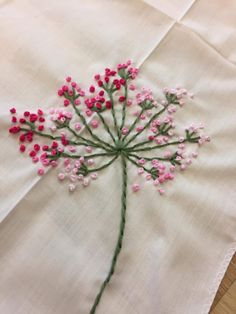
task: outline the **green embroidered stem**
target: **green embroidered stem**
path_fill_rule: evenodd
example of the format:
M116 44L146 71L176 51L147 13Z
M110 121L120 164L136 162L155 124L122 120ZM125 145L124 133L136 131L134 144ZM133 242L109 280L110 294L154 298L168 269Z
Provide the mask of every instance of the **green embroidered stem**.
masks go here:
M24 131L28 132L32 131L35 134L39 135L43 137L49 138L53 140L59 140L62 138L59 136L54 136L50 134L46 133L43 133L32 128L28 129L28 128L21 127L21 130Z
M121 136L122 132L121 134L122 128L123 128L125 124L126 114L126 109L128 97L128 91L127 80L124 87L125 91L124 94L125 100L123 104L122 111L122 119L120 129L120 138Z
M142 146L149 143L149 145L151 141L150 140L146 140L148 141L141 142L137 144L136 144L133 146L131 147L134 149L140 146Z
M144 148L134 149L132 147L128 148L133 151L131 152L151 151L149 150L158 149L165 147L173 145L178 145L178 144L186 142L186 138L185 140L181 142L179 141L175 141L167 143L161 145L157 145L149 147Z
M127 159L136 166L140 168L141 167L149 174L151 174L151 171L142 165L143 166L141 166L128 156L130 156L130 154L125 156L127 157Z
M107 143L99 138L99 137L94 134L91 129L83 115L82 115L76 106L74 102L74 100L71 100L69 97L69 101L70 100L73 107L77 115L78 115L82 122L85 127L91 136L93 138L99 142L103 145L110 147L108 148L113 148L113 146L112 146L108 143Z
M85 141L85 144L86 142L88 147L89 145L95 147L103 149L106 151L108 151L108 149L104 146L101 144L96 143L80 135L76 132L69 126L69 125L65 127L76 137L84 141Z
M154 139L155 138L161 135L166 135L168 131L173 127L171 126L169 126L165 131L161 131L154 135ZM146 144L150 144L150 140L146 140L146 141L138 143L133 146L132 145L133 149L134 149L138 147L142 146Z
M94 172L99 171L104 169L110 165L118 158L118 153L116 156L107 163L105 164L100 167L92 169L88 169L88 172Z
M44 137L54 140L61 140L61 137L59 136L54 136L50 134L41 132L36 130L32 128L28 129L28 128L21 127L22 132L23 131L28 132L32 131L33 133L38 135ZM68 140L70 144L78 146L88 146L88 143L77 142L70 140ZM91 144L90 146L95 146ZM96 147L98 147L97 144Z
M120 138L120 131L119 129L117 120L114 106L114 102L113 95L111 90L106 90L108 89L104 88L108 95L111 102L111 109L114 123L115 129L117 133L118 138Z
M143 131L149 127L152 122L153 121L167 109L168 105L167 104L164 108L152 116L152 117L146 124L140 132L138 132L134 135L126 142L125 147L140 135Z
M187 138L182 141L175 141L160 145L157 145L149 147L138 149L133 149L133 147L131 147L127 148L127 151L138 152L145 151L149 151L154 149L158 149L169 146L173 145L177 145L185 142L196 143L200 138L201 137L197 137L193 138L191 140L187 139Z
M109 282L110 282L111 278L115 271L116 263L117 265L117 260L122 248L123 238L125 229L126 219L127 196L127 166L126 162L125 157L124 155L121 155L122 167L122 186L121 207L121 218L118 239L112 259L110 269L106 278L102 284L100 288L100 290L96 297L93 305L90 311L90 314L95 314L97 307L98 306L104 291Z
M102 153L87 155L73 155L66 153L62 152L64 153L60 153L61 158L62 157L66 157L74 159L80 159L78 158L83 157L85 159L100 157L104 156L105 158L105 156L116 155L116 152L110 152Z
M105 129L107 131L114 143L115 145L116 141L109 127L104 118L100 112L97 112L97 114L102 122Z
M141 116L146 109L143 107L139 114L134 121L130 127L127 133L123 138L122 140L124 143L124 141L127 137L132 131L135 127Z
M147 161L157 160L164 161L170 161L170 158L154 157L150 158L146 157L142 157L132 153L129 153L129 156L133 157L137 159L145 159Z

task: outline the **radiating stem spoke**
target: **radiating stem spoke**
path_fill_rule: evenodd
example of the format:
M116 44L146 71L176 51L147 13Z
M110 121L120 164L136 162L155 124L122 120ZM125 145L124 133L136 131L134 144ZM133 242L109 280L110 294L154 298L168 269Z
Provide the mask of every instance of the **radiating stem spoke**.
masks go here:
M194 143L200 139L200 137L195 137L190 140L186 138L184 140L178 141L169 142L161 145L157 145L144 148L137 149L133 149L133 147L131 147L127 148L127 151L137 152L146 151L150 151L155 149L159 149L165 147L173 145L173 146L176 145L187 142Z
M125 146L126 148L129 144L130 143L136 139L140 134L150 126L153 121L167 109L168 105L165 106L165 107L151 117L150 119L146 124L141 131L136 133L126 142Z
M105 129L110 136L112 140L114 143L115 145L116 141L113 134L112 133L109 127L101 113L97 112L97 114L99 117L101 121L102 122Z
M123 102L122 113L122 119L120 129L120 138L122 133L121 132L125 124L126 114L126 110L128 98L128 91L127 80L124 87L125 92L124 93L125 101Z
M135 154L131 153L129 153L129 156L133 157L139 160L142 159L146 160L147 161L157 160L170 162L168 161L170 161L170 158L166 158L158 157L155 156L155 157L148 158L148 157L139 156Z
M69 97L68 98L68 99L71 103L76 113L79 117L81 121L89 133L91 137L98 141L103 147L113 148L113 146L106 142L102 140L96 135L93 133L85 118L78 109L75 104L74 100Z
M117 117L116 119L116 114L114 106L113 92L110 90L105 89L105 90L107 93L111 102L111 108L113 119L114 125L118 138L120 138L120 131L118 126Z
M135 127L141 116L145 110L145 108L142 108L139 114L134 121L130 127L127 133L122 139L123 143L125 140Z
M89 169L88 172L94 172L102 170L106 168L112 164L118 157L118 155L117 155L107 163L97 168Z

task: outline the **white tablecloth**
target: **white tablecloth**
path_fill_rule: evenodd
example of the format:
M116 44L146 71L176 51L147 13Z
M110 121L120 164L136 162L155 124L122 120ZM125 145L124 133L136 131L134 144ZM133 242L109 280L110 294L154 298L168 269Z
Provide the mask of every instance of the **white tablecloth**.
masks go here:
M95 73L131 58L140 68L140 83L153 88L154 92L160 91L162 87L182 85L196 94L193 103L184 109L179 121L191 120L203 122L213 141L201 149L199 157L187 172L179 174L174 184L170 184L164 197L160 197L154 189L146 187L135 195L129 189L127 223L123 250L120 256L116 272L97 310L97 314L204 314L208 312L219 284L235 249L236 229L235 191L236 59L236 0L194 1L135 0L39 1L34 0L10 1L0 0L0 7L0 146L0 314L88 314L101 283L107 272L117 236L120 206L120 168L118 162L102 173L94 185L70 196L64 185L56 183L56 170L49 171L42 179L37 176L34 165L25 157L19 154L16 140L8 134L9 120L9 108L14 106L19 110L55 107L60 103L56 92L68 73L87 86ZM129 174L130 181L135 180L136 174L130 167Z

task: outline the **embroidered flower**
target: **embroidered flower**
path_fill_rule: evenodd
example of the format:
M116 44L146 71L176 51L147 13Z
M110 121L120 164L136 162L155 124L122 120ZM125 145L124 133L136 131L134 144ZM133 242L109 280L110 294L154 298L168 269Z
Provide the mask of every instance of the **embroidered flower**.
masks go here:
M98 293L89 314L94 314L100 301L104 291L114 272L118 256L121 251L125 225L127 189L127 162L136 168L137 180L152 181L152 185L161 196L165 193L165 185L169 182L174 180L177 168L182 171L187 169L198 155L196 148L210 141L210 137L202 133L204 128L202 124L192 123L179 133L176 129L174 115L178 109L184 106L194 95L183 88L163 88L164 98L156 100L151 89L142 87L139 91L133 82L138 74L138 69L132 66L130 59L125 63L117 65L115 69L106 68L102 74L97 73L94 77L94 83L90 85L88 89L84 89L69 76L65 79L65 83L58 89L58 94L62 101L62 108L51 108L48 113L39 108L36 112L25 111L22 115L17 113L15 108L10 109L12 124L8 131L19 138L19 149L21 153L26 153L37 166L38 175L43 176L48 167L59 167L58 181L68 181L68 191L73 192L79 188L86 188L98 178L98 173L113 164L119 158L121 162L122 174L122 198L120 231L109 272ZM141 189L140 183L136 182L131 185L131 190L136 193ZM131 111L132 120L127 119L127 113Z

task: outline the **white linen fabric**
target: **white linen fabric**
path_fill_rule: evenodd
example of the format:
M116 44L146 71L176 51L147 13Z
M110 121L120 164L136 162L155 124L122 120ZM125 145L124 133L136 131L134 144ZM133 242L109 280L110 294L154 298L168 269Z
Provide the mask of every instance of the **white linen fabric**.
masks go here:
M236 147L235 143L236 119L236 0L195 1L131 0L102 0L38 1L34 0L10 1L1 0L0 5L0 125L1 135L0 146L0 314L88 314L102 281L106 276L116 240L119 224L121 179L120 166L118 162L104 171L93 186L69 195L65 185L56 182L56 170L49 171L43 178L39 178L29 159L18 153L16 140L8 134L9 120L9 108L15 106L19 112L28 109L46 108L58 106L57 90L67 73L87 86L96 72L131 58L140 68L140 84L151 87L157 95L163 86L182 85L196 94L194 101L183 109L178 117L180 123L201 121L207 126L206 131L212 138L212 142L201 149L200 156L187 172L179 174L173 184L169 184L166 195L162 198L148 183L138 194L128 193L128 214L123 249L118 261L118 266L98 308L97 314L204 314L208 313L216 291L236 247L235 172ZM129 181L138 180L133 168L129 166Z

